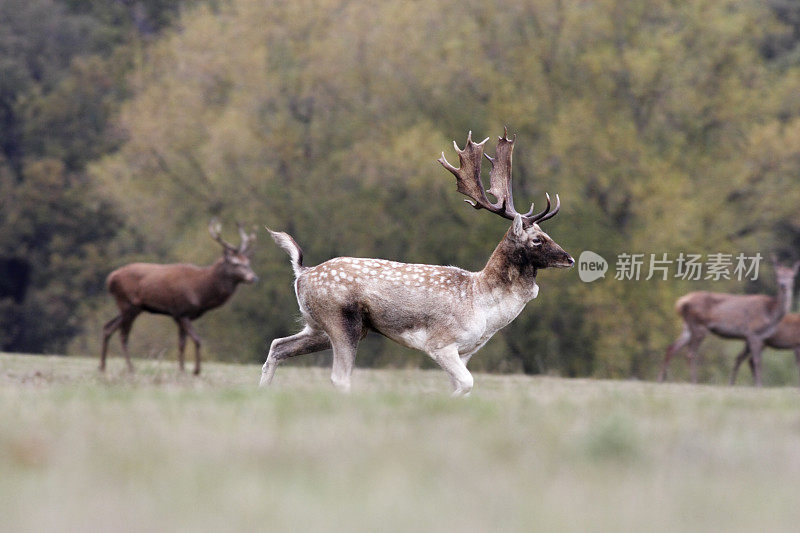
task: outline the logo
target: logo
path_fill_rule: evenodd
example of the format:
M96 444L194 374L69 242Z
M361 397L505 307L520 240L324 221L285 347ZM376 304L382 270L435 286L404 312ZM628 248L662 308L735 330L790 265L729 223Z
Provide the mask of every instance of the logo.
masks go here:
M580 279L584 282L592 282L600 278L604 278L608 268L608 263L603 257L596 253L587 250L582 252L579 257L578 264L578 272Z

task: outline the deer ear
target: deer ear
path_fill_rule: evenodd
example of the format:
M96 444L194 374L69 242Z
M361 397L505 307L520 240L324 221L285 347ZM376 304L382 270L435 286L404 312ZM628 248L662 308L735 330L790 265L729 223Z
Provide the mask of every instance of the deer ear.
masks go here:
M513 221L512 226L512 235L518 238L522 238L524 235L524 231L522 217L520 214L516 214Z

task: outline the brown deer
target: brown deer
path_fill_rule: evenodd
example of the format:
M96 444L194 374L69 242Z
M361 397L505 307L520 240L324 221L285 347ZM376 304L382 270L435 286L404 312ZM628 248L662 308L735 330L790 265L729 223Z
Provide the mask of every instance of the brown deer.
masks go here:
M794 282L800 262L790 267L780 266L773 256L773 262L779 290L775 296L761 295L735 295L702 291L689 293L676 301L676 310L684 320L683 330L677 340L668 347L659 376L659 381L664 381L670 359L681 349L688 346L687 357L690 363L692 381L697 383L697 349L704 338L710 332L724 338L746 340L747 348L753 359L753 370L756 386L762 386L761 367L761 353L766 339L774 333L778 324L790 308Z
M468 394L473 386L473 378L466 366L469 358L500 329L510 323L538 293L536 276L539 269L551 267L571 267L575 260L538 227L540 223L555 216L561 207L558 195L553 211L548 194L546 208L538 214L517 212L514 207L511 182L512 151L515 138L509 140L506 130L499 140L495 158L487 157L491 162L490 188L485 191L481 179L481 165L486 139L476 145L469 134L463 151L453 142L460 161L460 168L455 168L442 156L438 161L457 178L457 190L473 200L466 200L476 209L483 208L513 222L481 272L469 272L456 267L401 263L380 259L338 257L313 267L303 266L302 250L288 233L269 231L276 243L290 255L295 277L294 288L305 326L300 333L273 341L262 371L261 385L269 384L279 363L288 358L329 348L333 349L332 383L340 390L348 391L358 343L371 329L405 346L426 352L449 376L456 396ZM491 202L486 195L487 191L497 201Z
M765 339L765 346L781 350L786 349L790 349L794 350L795 360L800 371L800 313L787 313L779 323L773 334ZM744 360L747 359L752 370L754 373L754 364L752 358L749 358L750 352L749 347L745 346L744 350L737 356L732 373L730 381L731 386L735 383L736 378L739 367Z
M210 235L223 247L223 256L209 266L201 267L190 264L161 264L135 263L126 265L112 272L108 277L106 283L107 288L115 300L120 312L117 316L105 324L103 331L103 342L99 370L105 370L108 341L112 334L119 328L123 351L129 372L133 370L127 345L129 334L135 318L143 311L171 316L177 324L179 332L178 359L180 371L184 371L184 354L187 334L193 339L195 347L195 375L200 374L200 338L190 322L206 312L223 304L231 297L240 282L253 283L258 279L249 264L250 253L255 234L247 234L239 223L240 246L236 247L223 240L220 235L221 225L213 219L209 226Z

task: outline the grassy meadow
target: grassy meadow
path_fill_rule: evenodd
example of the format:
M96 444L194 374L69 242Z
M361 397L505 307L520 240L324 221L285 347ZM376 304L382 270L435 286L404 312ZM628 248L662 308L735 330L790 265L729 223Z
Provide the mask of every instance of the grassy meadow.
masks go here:
M208 363L201 378L178 374L174 362L137 360L137 373L126 375L120 358L112 358L107 376L97 375L95 358L0 355L0 512L4 531L749 531L795 531L800 519L797 489L800 476L800 396L796 388L754 388L479 374L471 397L450 399L448 379L442 371L398 370L356 370L352 395L340 395L328 384L328 369L281 367L270 390L258 389L259 366Z

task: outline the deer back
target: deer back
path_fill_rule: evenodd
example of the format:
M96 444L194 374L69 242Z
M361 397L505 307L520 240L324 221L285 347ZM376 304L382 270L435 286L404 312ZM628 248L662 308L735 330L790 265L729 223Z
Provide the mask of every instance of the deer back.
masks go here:
M236 281L219 275L220 258L213 266L201 267L190 264L166 264L133 263L116 270L109 275L107 283L108 289L117 300L151 312L171 315L196 317L207 310L223 304L235 290Z
M776 317L780 318L780 304L775 297L764 295L736 295L703 291L698 291L686 295L678 300L676 307L679 313L687 323L702 325L721 336L740 337L749 334L760 334L775 326L776 322Z
M787 313L779 323L777 328L773 334L766 341L769 346L775 348L784 349L800 347L800 314L796 313Z

